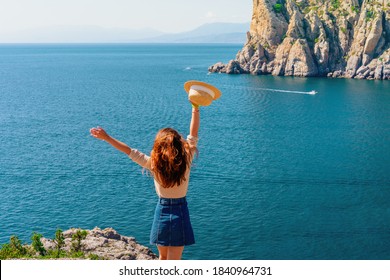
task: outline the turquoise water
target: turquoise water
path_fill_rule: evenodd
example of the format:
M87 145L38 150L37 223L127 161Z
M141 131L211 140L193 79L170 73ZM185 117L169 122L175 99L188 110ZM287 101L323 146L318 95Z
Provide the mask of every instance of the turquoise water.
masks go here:
M227 62L242 46L233 45L1 45L0 52L0 243L8 242L10 235L15 234L27 243L33 230L52 238L57 227L64 229L73 228L114 227L120 234L133 236L147 247L156 199L152 179L142 174L140 167L106 144L89 137L89 128L100 125L115 137L144 152L150 152L155 134L161 127L170 126L187 135L191 112L182 86L186 80L197 79L212 83L223 91L222 98L201 112L199 155L192 170L188 199L197 244L185 249L184 259L390 259L390 83L386 81L366 81L339 79L313 79L264 76L207 74L207 67L218 61ZM316 95L303 94L312 90L318 91Z

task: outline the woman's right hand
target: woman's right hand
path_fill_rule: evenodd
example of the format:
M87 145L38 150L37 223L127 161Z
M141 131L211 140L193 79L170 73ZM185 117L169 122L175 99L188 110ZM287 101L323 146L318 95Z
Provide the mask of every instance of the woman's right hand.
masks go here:
M101 140L106 140L110 137L109 136L103 128L99 127L95 128L91 128L90 130L90 134L94 137Z

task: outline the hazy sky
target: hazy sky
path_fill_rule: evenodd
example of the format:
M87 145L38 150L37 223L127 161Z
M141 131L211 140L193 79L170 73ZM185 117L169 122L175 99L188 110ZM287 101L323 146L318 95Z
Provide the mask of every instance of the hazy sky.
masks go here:
M62 25L90 25L111 28L121 28L134 29L151 28L166 32L180 32L193 29L204 23L213 22L249 22L252 14L252 0L136 0L0 0L0 33L8 33L23 30Z

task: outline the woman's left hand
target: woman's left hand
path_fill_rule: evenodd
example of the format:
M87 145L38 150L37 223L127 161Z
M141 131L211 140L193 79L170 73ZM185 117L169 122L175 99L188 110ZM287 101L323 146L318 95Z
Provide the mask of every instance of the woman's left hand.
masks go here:
M109 136L103 128L99 127L95 128L91 128L90 131L91 135L96 138L102 140L106 140L110 137Z

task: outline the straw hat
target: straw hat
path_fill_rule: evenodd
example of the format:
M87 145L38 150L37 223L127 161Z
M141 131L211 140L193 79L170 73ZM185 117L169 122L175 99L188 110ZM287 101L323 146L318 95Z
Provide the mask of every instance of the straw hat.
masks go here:
M184 89L188 94L189 100L193 103L197 105L204 106L209 106L212 102L212 101L217 99L221 97L221 92L215 87L211 85L204 82L192 80L191 81L187 81L184 85Z

